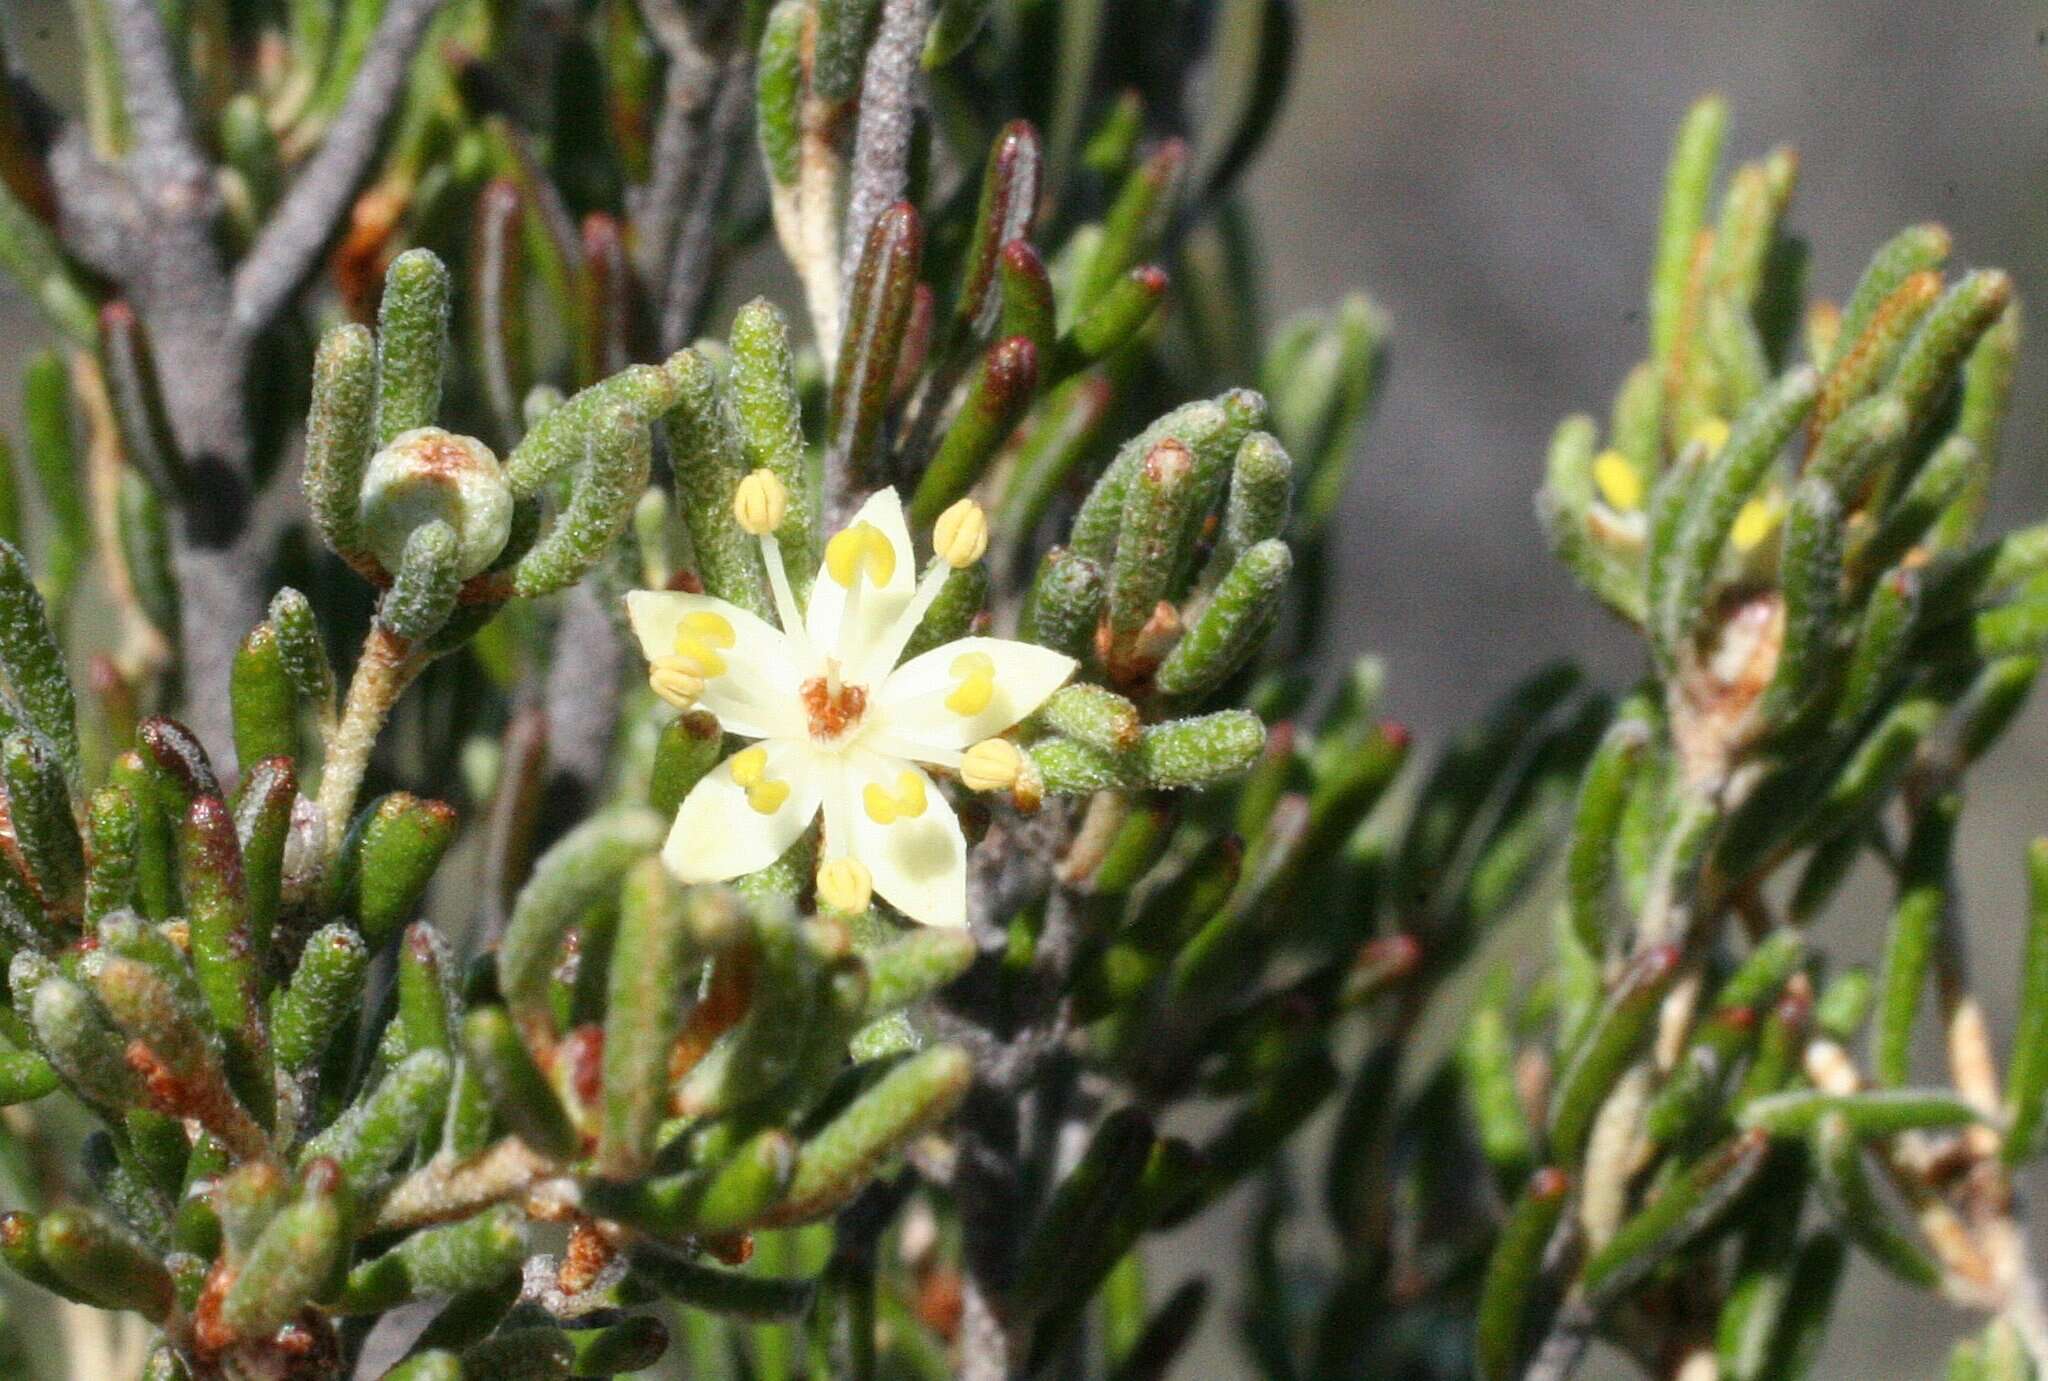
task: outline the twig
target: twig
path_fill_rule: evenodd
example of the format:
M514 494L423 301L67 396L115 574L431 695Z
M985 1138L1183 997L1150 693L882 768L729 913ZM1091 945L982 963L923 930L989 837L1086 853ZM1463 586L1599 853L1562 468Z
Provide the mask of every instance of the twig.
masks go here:
M395 1186L380 1207L371 1228L376 1231L398 1230L461 1217L470 1212L529 1190L537 1180L554 1171L554 1165L531 1150L519 1138L507 1136L472 1159L457 1161L444 1154L411 1172Z
M373 623L353 674L339 724L327 743L317 801L327 828L327 844L330 860L340 851L375 741L395 702L430 658L415 651L410 641L393 634L380 623Z
M718 79L694 177L688 188L686 207L675 233L663 297L660 340L664 354L681 348L693 337L709 283L708 269L716 241L718 214L733 163L733 154L753 107L752 55L737 50L727 58Z
M82 262L106 276L126 280L133 271L136 258L135 236L143 218L127 180L95 153L84 125L71 121L60 131L50 151L49 170L59 194L59 230L65 248Z
M929 22L929 0L884 0L877 30L865 59L845 219L841 239L840 282L845 290L853 283L868 234L878 215L903 197L908 184L908 162L918 96L918 59Z
M655 43L672 62L679 54L698 47L688 16L679 0L636 0L636 6L649 33Z
M639 7L647 28L667 59L661 112L654 136L649 181L633 191L640 278L648 290L659 290L672 257L673 242L690 178L701 159L703 119L716 94L717 64L698 46L675 0L640 0Z
M524 881L531 854L547 748L547 712L539 705L530 703L516 707L503 733L503 766L486 815L480 884L483 896L481 945L493 944L502 935L517 888Z
M1003 1306L1032 1206L1022 1189L1032 1151L1020 1133L1025 1095L1042 1089L1042 1071L1063 1048L1070 1020L1064 997L1079 950L1081 899L1070 886L1052 890L1030 979L1018 989L1009 1033L999 1034L968 1006L941 1016L941 1028L974 1051L975 1084L961 1110L953 1184L963 1223L963 1317L960 1335L960 1376L978 1381L1003 1381L1023 1365L1024 1331L1005 1318ZM1071 846L1075 824L1067 810L1049 809L1038 816L1017 822L1005 843L978 852L970 871L970 910L987 951L1000 944L995 920L1014 911L1019 893L1040 894L1051 881L1054 864Z
M2033 1363L2036 1374L2048 1374L2048 1302L2044 1302L2042 1284L2025 1247L2024 1236L2017 1224L2008 1219L2007 1225L2012 1241L2007 1301L2002 1315L2019 1337Z
M842 246L840 197L845 168L837 143L838 115L833 106L812 94L802 101L797 177L793 189L775 188L778 228L786 254L799 275L820 354L829 371L838 356L842 327L839 259Z
M1581 1302L1568 1303L1559 1313L1523 1375L1522 1381L1564 1381L1574 1373L1590 1342L1594 1320Z
M602 785L611 753L621 699L623 646L618 628L600 591L588 580L568 591L554 635L544 695L550 787L574 798L564 802L560 818L578 819L586 812Z
M204 187L210 176L209 162L198 145L178 79L174 53L156 0L111 0L113 35L121 67L124 102L131 128L130 173L140 193L163 212L175 215L181 201L196 187Z
M378 151L383 131L406 88L407 69L442 0L392 0L351 83L349 96L313 156L299 174L234 275L233 316L238 327L251 336L261 331L285 306L311 272ZM149 0L123 0L124 4L153 8Z
M144 613L127 564L121 557L119 503L123 451L99 363L93 356L80 350L72 355L70 373L73 391L87 420L86 475L94 537L100 548L100 568L109 596L120 614L121 644L117 660L128 676L144 676L171 663L171 649L164 636Z

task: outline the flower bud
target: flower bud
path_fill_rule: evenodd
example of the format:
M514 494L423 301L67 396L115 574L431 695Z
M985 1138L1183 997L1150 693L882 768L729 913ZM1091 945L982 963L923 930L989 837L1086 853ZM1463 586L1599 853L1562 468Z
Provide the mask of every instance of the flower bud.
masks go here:
M754 537L768 535L781 526L787 510L788 492L781 480L769 469L761 468L753 471L742 479L734 494L733 507L735 519L743 530Z
M989 531L987 517L982 507L972 499L961 499L941 513L934 526L934 546L936 554L954 569L962 569L979 561L989 545Z
M1022 767L1022 754L1014 744L1001 738L990 738L977 743L965 751L960 768L960 779L969 789L979 792L1007 790L1017 782Z
M436 519L446 521L457 535L457 574L465 580L488 568L504 548L511 529L513 499L495 455L483 442L431 426L403 432L370 460L361 489L361 523L366 544L387 570L396 573L413 529Z

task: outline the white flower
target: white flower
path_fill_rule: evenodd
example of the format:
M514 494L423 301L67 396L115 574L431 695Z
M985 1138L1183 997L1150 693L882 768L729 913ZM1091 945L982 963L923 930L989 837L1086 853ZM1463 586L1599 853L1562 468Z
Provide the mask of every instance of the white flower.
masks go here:
M733 506L744 529L760 537L781 628L708 594L637 591L627 595L628 611L658 693L677 706L696 705L717 715L725 731L757 741L715 767L685 798L662 854L667 866L684 882L715 882L762 869L782 855L823 811L824 830L817 878L821 902L838 910L859 910L874 892L914 921L955 928L966 924L965 844L957 819L925 768L960 774L973 789L1003 789L1014 783L1021 756L997 737L1033 711L1075 671L1074 659L1030 644L985 637L963 638L897 664L902 652L953 568L973 564L987 546L986 518L970 500L943 514L933 533L938 554L914 585L912 547L895 491L879 490L829 543L807 607L800 617L775 537L788 497L772 473L760 469L743 480Z

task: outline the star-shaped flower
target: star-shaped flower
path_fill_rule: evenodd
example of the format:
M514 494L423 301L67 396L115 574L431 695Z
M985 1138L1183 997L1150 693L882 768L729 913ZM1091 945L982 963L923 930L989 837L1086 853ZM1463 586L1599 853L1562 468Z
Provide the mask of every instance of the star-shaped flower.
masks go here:
M700 706L716 715L727 733L758 740L720 763L683 800L662 856L683 882L717 882L764 868L782 855L823 811L824 830L817 878L820 902L839 910L860 910L874 892L918 923L947 926L966 924L965 842L955 815L925 769L941 768L975 790L1008 789L1017 779L1022 754L1000 735L1029 715L1073 674L1074 659L1030 644L987 637L966 637L897 663L951 570L973 564L987 548L987 521L979 506L965 499L941 516L934 530L935 556L914 586L912 545L896 492L879 490L829 543L808 603L800 616L774 533L786 510L787 492L765 468L747 476L734 497L735 516L761 543L781 629L726 601L704 594L640 591L627 595L628 611L657 692L677 707Z

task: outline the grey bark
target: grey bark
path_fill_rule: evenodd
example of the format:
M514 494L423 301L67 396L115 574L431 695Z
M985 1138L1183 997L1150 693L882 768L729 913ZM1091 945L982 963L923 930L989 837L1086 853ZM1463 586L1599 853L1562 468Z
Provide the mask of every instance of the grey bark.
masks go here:
M406 71L441 0L393 0L371 41L350 94L317 154L306 164L244 262L230 273L219 236L222 207L214 169L195 137L156 0L110 0L133 146L116 168L98 158L75 126L58 138L49 163L60 201L59 231L75 255L113 281L138 314L160 366L167 418L190 480L180 493L165 496L179 511L177 567L182 589L185 714L191 726L221 762L232 758L228 676L239 640L263 614L268 532L252 521L257 467L248 411L251 351L312 272L378 152L383 132L404 91Z
M883 211L903 198L908 184L909 153L920 91L919 57L929 22L930 0L883 0L881 15L863 70L842 244L841 282L850 293L870 229Z

